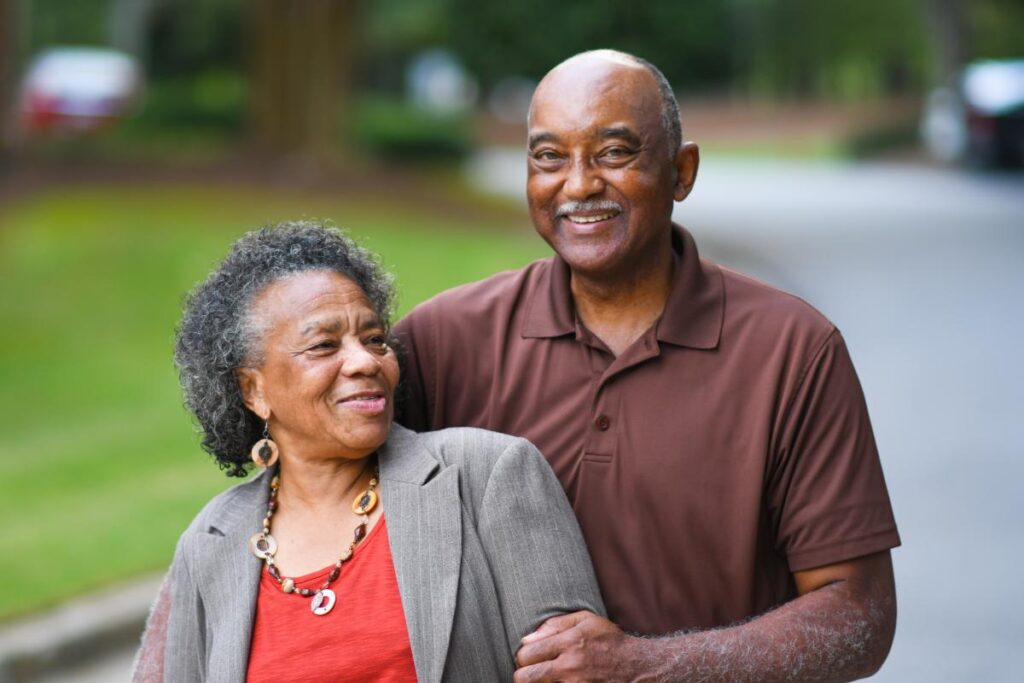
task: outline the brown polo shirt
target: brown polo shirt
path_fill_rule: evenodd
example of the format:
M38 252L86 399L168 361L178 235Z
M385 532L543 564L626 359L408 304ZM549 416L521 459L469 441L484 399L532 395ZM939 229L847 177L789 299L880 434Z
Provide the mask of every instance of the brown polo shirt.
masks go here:
M402 422L417 430L473 426L524 436L539 447L560 479L581 524L611 618L626 630L651 634L724 625L761 613L796 596L791 573L889 549L900 544L860 384L840 334L830 322L800 299L700 258L690 234L676 227L673 244L682 259L661 320L617 358L577 320L571 300L568 265L556 257L445 292L418 306L395 327L409 354Z

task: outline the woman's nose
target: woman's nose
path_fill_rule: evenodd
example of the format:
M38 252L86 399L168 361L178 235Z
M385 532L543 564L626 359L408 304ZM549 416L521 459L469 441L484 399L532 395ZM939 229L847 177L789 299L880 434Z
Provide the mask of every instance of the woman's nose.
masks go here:
M360 343L354 343L346 352L342 367L343 373L347 375L374 375L380 370L381 366L379 356L368 349Z

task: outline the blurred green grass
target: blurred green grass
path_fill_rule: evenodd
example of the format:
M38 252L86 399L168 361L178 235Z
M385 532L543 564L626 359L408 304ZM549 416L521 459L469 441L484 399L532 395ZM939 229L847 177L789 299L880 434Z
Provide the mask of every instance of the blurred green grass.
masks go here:
M0 209L0 320L5 331L0 336L0 451L4 465L0 488L0 545L5 551L5 577L0 586L0 620L53 604L72 595L140 573L166 567L178 535L207 499L236 480L227 480L202 450L180 398L171 358L173 335L184 293L204 276L240 233L271 221L295 218L331 219L377 253L397 278L401 311L447 287L521 265L547 252L543 244L507 211L495 211L495 221L447 215L436 207L412 205L407 200L353 199L195 186L96 186L46 191Z

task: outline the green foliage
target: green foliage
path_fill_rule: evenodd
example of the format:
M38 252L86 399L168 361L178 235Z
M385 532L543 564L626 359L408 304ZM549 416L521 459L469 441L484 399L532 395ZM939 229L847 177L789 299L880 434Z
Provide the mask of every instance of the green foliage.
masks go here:
M971 18L974 28L973 57L979 59L1024 58L1024 4L1019 0L975 0L970 3Z
M201 73L212 69L240 71L244 64L243 23L247 9L241 0L177 0L154 3L146 28L145 66L148 74L156 78L172 78Z
M220 131L226 133L239 130L242 125L247 93L247 82L236 72L225 70L208 70L189 78L153 81L147 87L140 110L129 125L150 129L185 128Z
M33 0L21 3L20 9L24 16L20 25L30 31L21 44L27 47L29 53L33 54L46 47L53 45L89 45L104 46L109 44L108 14L111 4L110 0L76 0L72 2L65 0Z
M470 123L467 116L433 114L398 100L379 97L366 97L359 101L352 115L351 139L356 143L381 158L404 161L440 161L460 159L471 150Z
M4 456L4 475L0 482L0 544L5 550L5 580L0 588L0 619L44 606L83 591L143 572L165 568L179 533L207 499L230 483L200 449L180 399L171 357L173 332L182 298L244 230L275 220L314 216L336 220L384 258L385 266L397 273L402 310L448 286L522 264L545 251L542 242L521 229L508 231L508 212L496 212L495 224L475 224L384 192L355 201L328 197L177 186L159 188L103 185L45 193L6 207L0 215L0 272L4 272L0 312L6 331L0 338L0 412L4 417L0 448Z
M450 40L453 47L487 86L504 76L519 75L538 79L554 65L575 53L589 49L614 48L636 54L656 64L677 87L714 86L731 80L738 74L730 35L733 25L729 3L718 0L692 0L688 2L619 2L615 0L564 0L557 2L526 0L519 2L483 3L472 0L446 0L451 8Z

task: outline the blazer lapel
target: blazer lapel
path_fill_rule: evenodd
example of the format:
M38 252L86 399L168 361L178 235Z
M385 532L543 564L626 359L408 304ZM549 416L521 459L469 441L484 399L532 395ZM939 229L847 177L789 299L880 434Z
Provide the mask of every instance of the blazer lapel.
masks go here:
M438 461L424 450L417 435L395 424L387 445L380 450L381 496L386 516L392 555L418 678L423 681L441 681L445 665L456 605L462 550L461 509L458 469L452 466L441 470Z
M244 682L248 664L248 657L257 600L262 562L248 551L248 538L260 528L268 497L268 474L262 474L247 485L239 488L238 496L228 502L210 525L206 533L196 538L198 557L206 558L195 578L202 594L210 630L215 635L207 655L211 680Z

